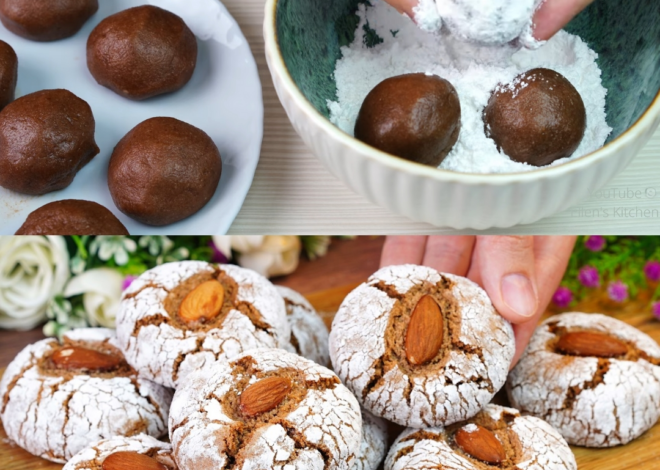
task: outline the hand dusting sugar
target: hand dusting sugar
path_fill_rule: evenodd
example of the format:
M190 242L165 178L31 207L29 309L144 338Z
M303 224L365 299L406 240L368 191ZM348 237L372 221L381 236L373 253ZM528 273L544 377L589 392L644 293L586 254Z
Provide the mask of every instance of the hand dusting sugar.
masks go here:
M439 31L444 23L451 33L466 41L492 45L505 44L519 37L525 45L533 47L540 44L534 40L531 34L533 24L532 19L535 12L543 0L420 0L419 5L414 9L415 21L421 29L431 32Z
M357 115L367 94L382 81L393 76L420 72L441 77L447 80L456 88L461 104L461 129L458 142L438 168L467 173L508 173L534 170L538 168L524 163L515 162L498 150L493 140L487 137L484 130L483 111L494 89L499 85L509 84L520 73L536 68L552 69L566 77L579 92L584 102L587 116L587 128L583 139L573 156L554 161L551 166L558 165L587 154L601 147L612 130L606 123L605 104L606 91L601 84L601 73L596 63L597 55L579 37L561 31L537 50L517 50L509 45L497 46L483 46L459 41L445 31L439 34L428 34L382 1L375 1L373 6L360 5L357 13L360 19L353 44L342 49L343 57L337 62L334 76L337 84L337 102L328 102L332 122L348 134L353 135ZM375 31L384 41L371 49L364 44L366 31Z

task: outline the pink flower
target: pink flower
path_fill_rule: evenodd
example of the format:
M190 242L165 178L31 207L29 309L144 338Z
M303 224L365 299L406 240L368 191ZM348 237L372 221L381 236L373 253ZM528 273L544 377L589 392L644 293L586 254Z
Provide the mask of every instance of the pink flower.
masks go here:
M122 285L122 291L124 291L129 288L133 281L137 279L137 276L129 275L127 275L124 279Z
M604 236L589 236L585 242L586 248L594 252L602 251L606 244Z
M556 306L560 308L564 308L568 307L573 300L573 295L572 291L568 288L561 285L556 291L553 297L553 302Z
M655 317L659 320L660 320L660 302L654 302L652 305L652 312Z
M610 284L607 289L609 297L613 300L617 302L625 302L628 298L628 286L624 283L620 281L615 281Z
M660 281L660 262L654 260L647 262L644 268L644 272L648 280L654 282Z
M211 262L224 264L228 262L228 260L227 256L220 251L212 239L209 242L209 246L211 247L213 251L213 255L211 261Z
M586 287L591 288L596 288L600 286L600 279L598 270L594 267L590 266L586 266L579 270L578 279L581 284Z

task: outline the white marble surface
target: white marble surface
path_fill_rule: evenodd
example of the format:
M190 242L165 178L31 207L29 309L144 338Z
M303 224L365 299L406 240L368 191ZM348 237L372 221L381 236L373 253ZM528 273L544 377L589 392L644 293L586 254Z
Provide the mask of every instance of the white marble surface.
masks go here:
M337 234L456 233L451 230L414 222L374 205L345 187L343 183L330 174L305 146L292 128L276 95L265 60L262 30L264 0L224 0L225 5L239 23L255 54L264 91L265 129L261 157L253 184L242 208L230 229L233 234L262 233ZM620 174L603 190L572 209L530 225L504 230L494 230L487 233L546 234L660 234L660 129L649 143L626 170Z

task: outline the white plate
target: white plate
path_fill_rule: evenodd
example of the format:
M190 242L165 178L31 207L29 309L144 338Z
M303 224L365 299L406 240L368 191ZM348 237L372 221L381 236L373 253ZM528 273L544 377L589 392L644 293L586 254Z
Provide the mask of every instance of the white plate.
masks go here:
M153 0L149 2L136 0L102 0L98 11L74 37L48 43L32 42L14 35L0 25L0 38L15 48L19 61L17 97L43 89L66 88L90 104L96 121L96 140L101 152L81 170L68 188L38 197L22 195L0 187L0 234L13 234L22 224L31 211L52 201L64 199L82 199L96 201L111 210L133 234L221 234L226 232L240 209L251 184L259 157L263 133L263 103L257 67L247 42L235 20L217 0L173 0ZM153 227L141 224L122 214L113 203L107 184L107 167L113 148L124 135L137 124L153 116L170 116L192 124L208 133L219 148L223 163L222 177L215 195L203 209L189 218L164 227ZM177 92L141 102L130 101L97 84L86 67L86 40L93 28L104 18L121 10L150 2L181 15L198 37L199 53L197 67L190 82Z

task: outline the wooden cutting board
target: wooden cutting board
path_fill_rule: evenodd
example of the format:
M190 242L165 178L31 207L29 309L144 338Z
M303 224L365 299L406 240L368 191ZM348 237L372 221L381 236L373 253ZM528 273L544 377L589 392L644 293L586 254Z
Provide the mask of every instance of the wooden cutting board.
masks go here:
M592 449L573 447L580 470L626 470L655 469L660 468L660 424L658 424L642 436L628 445L607 449ZM605 296L599 293L588 300L577 305L574 310L578 311L607 313L638 328L660 342L660 321L655 320L648 309L648 299L642 294L641 299L636 302L627 302L623 308L607 300ZM61 470L62 466L33 456L9 441L1 425L0 428L0 470ZM343 299L356 285L350 285L307 295L307 297L319 312L329 327L335 312ZM0 375L5 371L0 368Z

